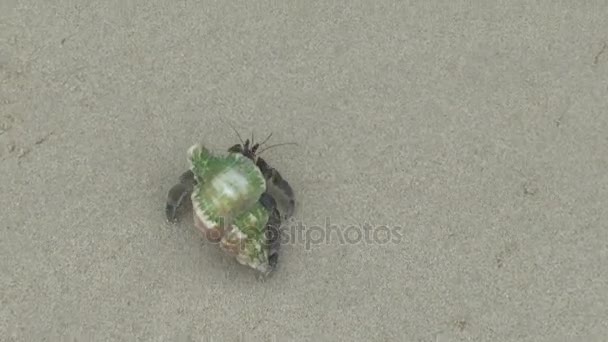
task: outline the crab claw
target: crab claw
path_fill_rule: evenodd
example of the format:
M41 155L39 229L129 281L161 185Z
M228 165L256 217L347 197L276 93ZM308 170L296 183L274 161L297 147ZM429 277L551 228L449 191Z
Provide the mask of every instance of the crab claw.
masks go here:
M166 217L169 222L174 223L178 220L177 213L183 205L190 202L190 196L196 182L194 178L194 174L190 170L183 173L179 178L180 182L172 187L168 193L165 208Z
M182 204L185 201L183 200L188 198L189 192L185 185L180 183L176 185L169 191L165 208L165 213L168 221L172 223L177 222L177 213Z

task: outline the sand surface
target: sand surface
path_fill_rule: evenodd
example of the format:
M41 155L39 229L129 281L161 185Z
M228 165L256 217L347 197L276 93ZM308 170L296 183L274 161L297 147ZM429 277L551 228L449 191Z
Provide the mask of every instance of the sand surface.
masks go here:
M608 326L608 2L504 1L318 1L258 2L170 0L152 1L2 0L0 10L0 341L401 341L606 341ZM166 224L163 210L167 191L186 167L186 149L197 141L221 150L239 141L229 125L259 141L272 131L271 143L297 142L265 151L264 156L294 187L299 205L292 221L285 224L286 238L276 275L265 283L202 240L189 218L176 225Z

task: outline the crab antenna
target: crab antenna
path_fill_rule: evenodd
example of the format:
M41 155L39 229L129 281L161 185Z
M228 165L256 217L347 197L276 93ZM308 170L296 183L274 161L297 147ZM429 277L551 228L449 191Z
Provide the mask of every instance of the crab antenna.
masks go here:
M228 122L227 123L233 130L236 134L240 141L243 146L244 144L244 143L239 133L233 125Z
M261 146L269 140L273 133L272 132L258 145Z
M289 142L285 143L281 143L268 146L263 149L256 154L259 155L265 151L271 148L286 145L298 145L297 143L293 142Z

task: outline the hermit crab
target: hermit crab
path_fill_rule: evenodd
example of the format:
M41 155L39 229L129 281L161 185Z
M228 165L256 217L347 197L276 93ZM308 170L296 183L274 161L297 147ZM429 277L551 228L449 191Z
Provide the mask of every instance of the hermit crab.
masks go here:
M295 202L293 189L280 173L259 156L258 150L263 143L253 143L253 138L230 147L226 153L215 154L201 144L196 144L190 147L187 152L190 168L179 177L179 182L172 187L168 193L165 210L168 222L178 222L178 210L188 203L192 206L194 225L208 241L219 244L221 249L242 264L259 271L258 275L268 276L277 268L281 236L280 228L282 221L292 215L295 207Z

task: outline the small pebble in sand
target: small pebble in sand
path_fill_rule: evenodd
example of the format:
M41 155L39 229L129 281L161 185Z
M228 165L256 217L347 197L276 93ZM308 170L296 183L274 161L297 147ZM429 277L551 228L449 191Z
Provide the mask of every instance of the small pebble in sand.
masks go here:
M21 148L17 156L19 158L21 158L27 155L30 151L30 149L25 148Z
M538 192L538 188L535 184L530 182L526 182L523 186L523 191L525 195L530 195L530 196L534 195Z

